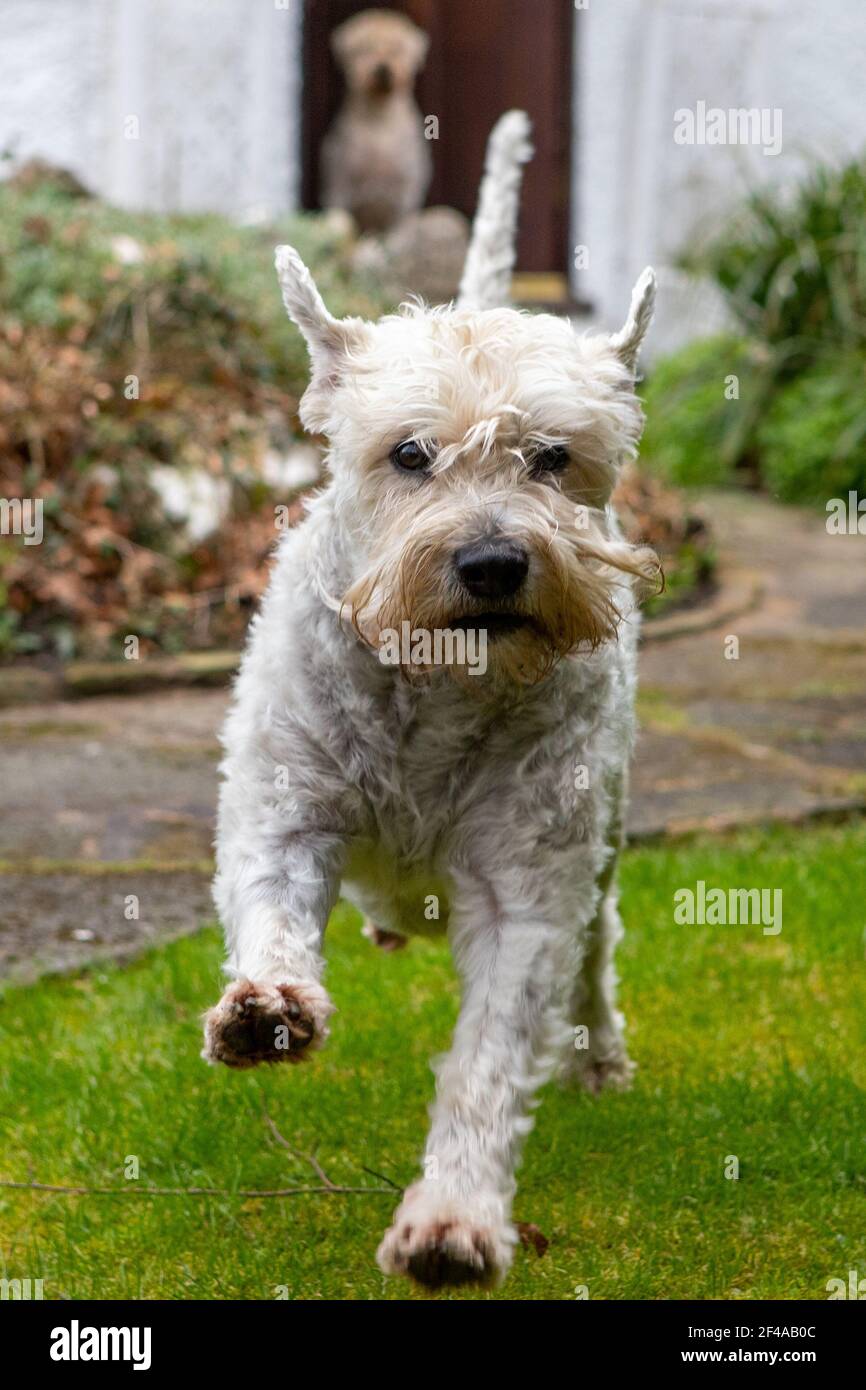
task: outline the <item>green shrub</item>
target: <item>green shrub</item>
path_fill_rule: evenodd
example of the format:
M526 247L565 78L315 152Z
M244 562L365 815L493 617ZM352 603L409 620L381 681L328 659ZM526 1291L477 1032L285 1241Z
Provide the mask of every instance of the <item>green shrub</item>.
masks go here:
M825 501L832 496L845 496L850 488L866 494L866 355L851 353L825 358L779 389L758 431L762 478L769 491L786 501Z
M711 277L723 293L742 337L708 339L655 365L645 393L648 422L642 453L651 467L680 484L725 484L744 474L789 501L821 500L864 486L864 363L866 359L866 161L860 158L840 168L818 167L795 190L756 191L719 236L679 259L687 270ZM739 401L724 399L724 377L731 373L739 377Z
M349 274L338 228L325 217L299 214L265 227L240 227L217 215L171 216L125 212L94 199L73 198L49 177L24 190L0 182L0 314L27 329L45 329L90 349L117 356L126 366L146 351L150 375L181 370L185 381L213 381L228 373L275 384L297 395L306 383L307 359L300 335L288 321L277 289L272 252L277 241L290 241L308 262L333 312L375 315L384 307Z
M718 485L730 482L748 432L763 378L757 355L743 340L726 335L697 341L655 365L642 392L647 420L640 456L655 473L681 486ZM730 400L725 379L736 376L740 398Z
M795 190L756 191L748 198L741 212L708 244L681 257L683 267L709 276L719 285L741 329L778 353L777 371L789 375L816 358L827 346L866 348L866 160L861 158L839 168L818 166Z

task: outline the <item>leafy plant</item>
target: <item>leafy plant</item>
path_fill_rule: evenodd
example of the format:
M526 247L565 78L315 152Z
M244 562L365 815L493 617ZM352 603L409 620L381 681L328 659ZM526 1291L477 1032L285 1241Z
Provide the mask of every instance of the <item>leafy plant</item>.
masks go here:
M755 406L755 389L761 377L758 353L746 341L729 335L698 340L656 364L643 391L646 424L640 455L651 460L653 469L676 485L719 485L731 482ZM726 378L736 376L741 399L732 401L726 391Z
M680 258L684 269L711 277L723 292L740 337L712 339L691 346L656 366L645 393L649 420L643 452L652 467L679 483L723 484L745 474L789 501L819 499L863 485L864 381L866 374L866 160L858 159L840 168L817 167L796 190L756 191L721 234ZM727 400L723 381L730 372L738 376L739 397Z
M716 239L680 258L684 268L710 276L720 287L741 330L773 351L777 373L789 376L813 361L826 347L866 349L866 160L859 159L839 168L819 166L791 193L784 190L757 191L748 198L743 209Z
M866 356L851 353L824 357L802 374L781 387L758 431L762 476L768 489L786 501L823 501L832 496L845 496L850 488L866 494Z

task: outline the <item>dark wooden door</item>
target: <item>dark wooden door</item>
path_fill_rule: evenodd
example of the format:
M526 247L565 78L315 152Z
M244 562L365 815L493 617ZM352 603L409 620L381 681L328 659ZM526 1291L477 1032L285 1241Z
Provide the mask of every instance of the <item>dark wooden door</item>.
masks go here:
M432 143L434 175L427 203L452 205L471 216L474 211L488 132L500 113L515 106L528 110L533 123L536 155L527 170L522 199L518 269L527 272L567 272L569 261L570 149L572 113L572 50L573 0L407 0L382 7L403 11L431 36L430 54L416 90L423 114L438 116L440 138ZM342 97L342 81L330 54L329 35L345 18L371 6L358 0L308 0L305 7L304 74L303 202L306 208L318 207L318 153L323 135Z

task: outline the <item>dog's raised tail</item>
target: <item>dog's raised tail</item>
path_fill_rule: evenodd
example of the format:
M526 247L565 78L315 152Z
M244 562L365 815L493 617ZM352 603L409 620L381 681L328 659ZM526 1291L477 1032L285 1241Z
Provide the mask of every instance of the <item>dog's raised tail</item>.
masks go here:
M511 110L499 118L489 137L477 211L473 223L471 238L457 300L458 307L476 309L501 307L510 303L510 284L516 256L516 239L522 167L532 156L531 123L525 111Z

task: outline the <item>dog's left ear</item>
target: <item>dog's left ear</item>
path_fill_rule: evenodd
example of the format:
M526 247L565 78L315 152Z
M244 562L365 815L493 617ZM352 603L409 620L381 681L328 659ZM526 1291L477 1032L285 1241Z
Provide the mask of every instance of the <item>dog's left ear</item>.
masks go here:
M301 419L304 426L314 432L326 430L329 415L330 397L339 382L342 368L352 349L360 346L365 334L366 325L359 319L336 319L326 308L309 270L293 246L283 245L276 248L275 263L286 312L305 337L311 360L311 380L301 403Z
M611 337L610 345L630 371L634 373L641 345L653 319L656 291L656 280L654 270L647 266L639 277L633 289L628 317L622 329Z

